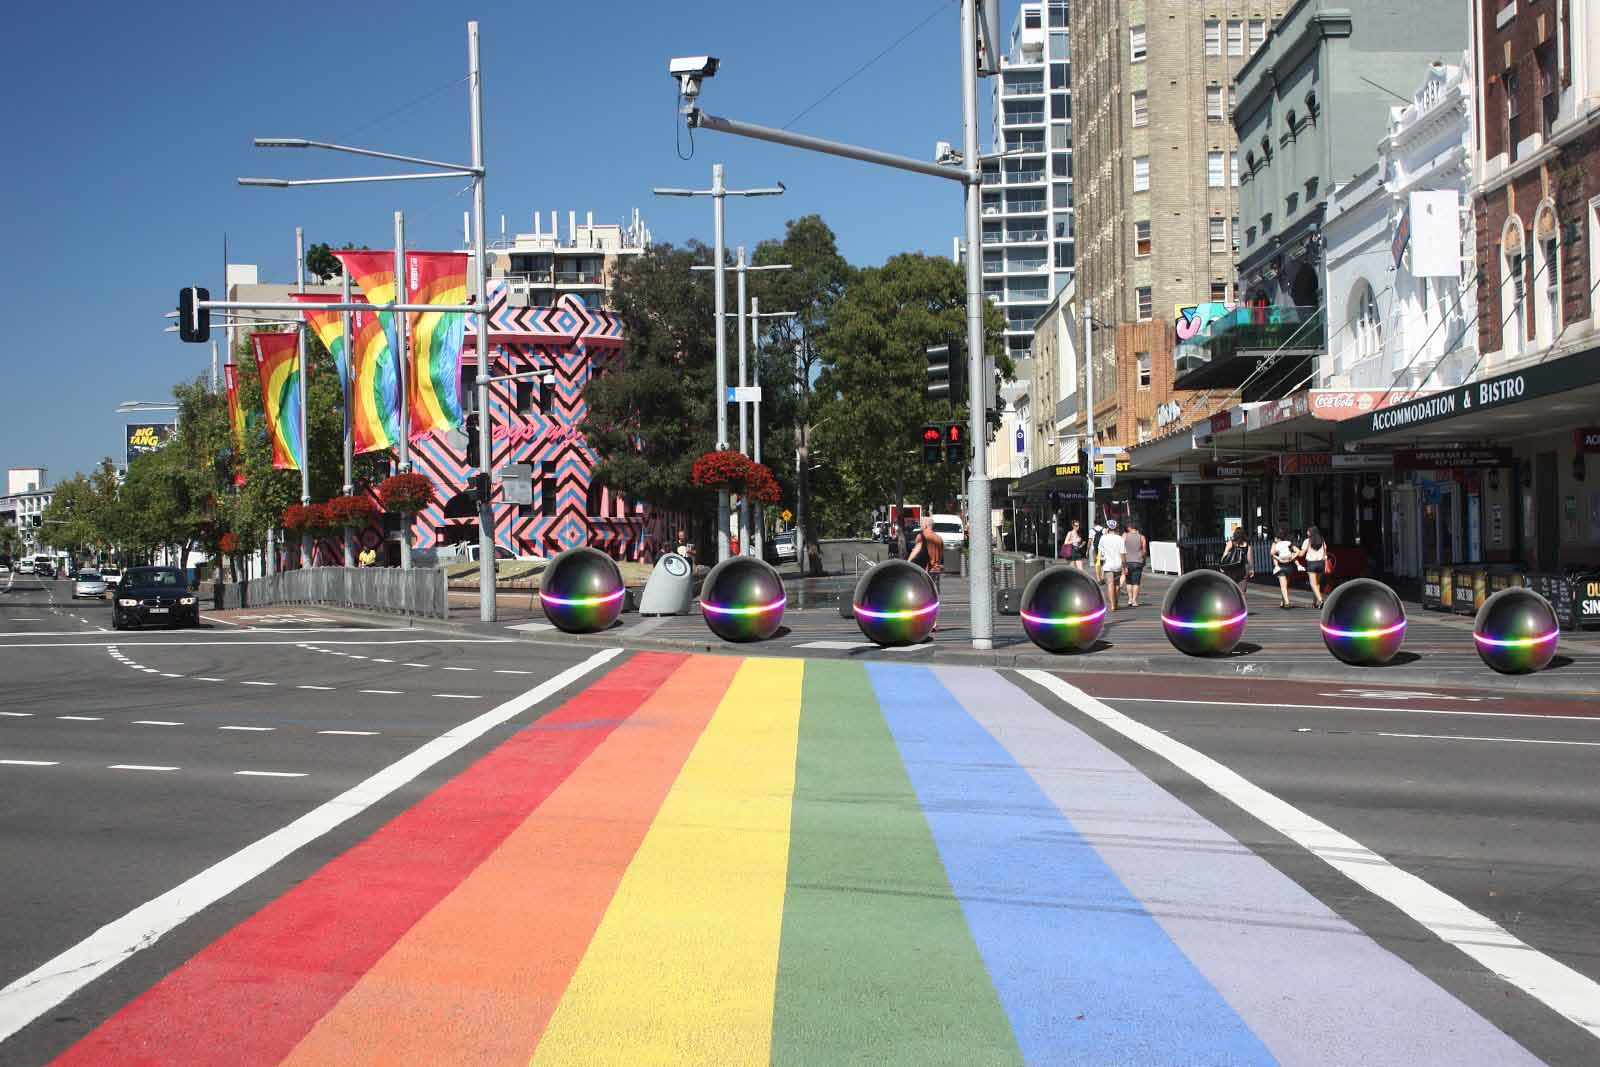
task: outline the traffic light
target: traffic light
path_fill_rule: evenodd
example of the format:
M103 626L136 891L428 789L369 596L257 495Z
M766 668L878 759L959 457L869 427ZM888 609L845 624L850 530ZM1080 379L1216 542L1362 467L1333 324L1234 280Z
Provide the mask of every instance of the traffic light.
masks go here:
M930 399L949 400L952 404L959 405L966 399L966 363L963 345L957 339L946 343L927 347L925 351L928 361L926 394Z
M942 461L945 429L937 425L928 425L923 428L921 434L923 457L924 462L928 464L936 464Z
M964 465L967 459L966 436L966 427L960 423L949 423L945 429L945 459L947 463L954 465Z
M489 474L481 473L469 477L468 484L468 492L480 505L490 500L493 488L492 478Z
M197 303L210 301L209 291L202 287L188 287L180 290L178 310L178 322L180 339L184 342L196 343L208 341L210 337L210 312L208 308L196 307Z
M466 414L463 427L466 439L464 464L470 466L476 465L480 447L479 432L479 420L476 412Z

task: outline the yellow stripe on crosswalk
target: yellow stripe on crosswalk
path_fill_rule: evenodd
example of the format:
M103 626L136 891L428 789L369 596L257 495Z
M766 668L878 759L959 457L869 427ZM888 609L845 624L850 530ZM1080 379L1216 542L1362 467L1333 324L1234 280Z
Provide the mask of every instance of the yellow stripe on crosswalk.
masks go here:
M534 1055L533 1064L714 1063L727 1066L769 1062L777 965L787 870L803 670L801 661L747 660L741 667L646 835Z

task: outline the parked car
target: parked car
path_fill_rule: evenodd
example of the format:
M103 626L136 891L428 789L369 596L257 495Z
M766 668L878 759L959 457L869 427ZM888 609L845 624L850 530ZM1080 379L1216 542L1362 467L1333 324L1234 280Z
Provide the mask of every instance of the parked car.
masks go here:
M35 566L34 561L30 558L23 558L18 563L17 572L21 574L35 574Z
M196 593L185 580L182 570L169 567L133 567L123 575L113 598L112 629L118 630L150 623L195 627L199 625L199 607Z
M104 599L108 591L108 587L98 572L86 570L78 573L73 590L73 599L82 598Z
M54 579L55 575L55 569L53 564L49 562L42 562L36 561L34 565L34 572L37 577Z
M116 588L121 579L121 571L119 567L115 566L101 568L100 574L102 579L109 588Z
M933 514L931 518L933 522L933 528L947 547L960 548L964 543L964 526L959 515L949 514Z

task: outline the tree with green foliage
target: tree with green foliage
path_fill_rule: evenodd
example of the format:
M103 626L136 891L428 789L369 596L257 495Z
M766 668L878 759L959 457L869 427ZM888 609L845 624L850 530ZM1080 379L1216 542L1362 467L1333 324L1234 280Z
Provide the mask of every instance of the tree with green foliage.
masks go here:
M593 476L611 488L660 507L704 513L710 495L690 484L693 460L715 447L714 366L714 311L705 282L690 267L711 263L711 250L695 242L683 248L661 243L620 267L611 292L612 306L623 322L627 346L623 362L591 380L584 393L589 407L581 430L599 458Z
M816 442L828 466L836 471L839 495L828 502L829 521L859 527L882 503L915 500L933 503L949 503L961 492L959 467L923 464L918 444L920 427L928 423L965 420L966 404L930 400L926 395L926 347L965 336L965 278L961 267L949 259L902 253L880 267L864 269L834 306L823 344L823 365L817 384ZM986 348L992 352L1002 351L1003 317L998 308L985 301ZM1010 360L1002 356L996 361L1005 377L1014 373Z
M88 551L100 557L110 551L112 543L105 530L106 511L115 503L119 480L114 461L108 457L102 460L100 467L89 475L79 473L57 485L52 494L51 502L41 516L40 541L78 556Z

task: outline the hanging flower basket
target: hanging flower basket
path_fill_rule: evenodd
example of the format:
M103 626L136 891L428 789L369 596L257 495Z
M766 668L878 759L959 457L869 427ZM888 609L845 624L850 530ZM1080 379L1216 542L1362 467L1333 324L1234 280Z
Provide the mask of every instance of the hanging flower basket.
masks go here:
M313 503L307 507L308 515L306 529L315 536L327 536L339 531L342 526L342 520L329 503Z
M281 524L288 533L298 536L305 533L311 520L310 508L301 504L292 504L284 509L281 518Z
M770 469L733 450L707 452L695 461L691 474L691 481L696 487L722 489L742 494L755 501L768 504L775 503L780 499L779 486Z
M236 554L239 550L239 543L237 535L231 531L227 531L222 534L218 543L220 553L229 555Z
M379 484L377 492L386 510L391 512L416 513L427 507L435 499L431 481L425 475L410 473L389 477Z
M351 494L334 497L326 505L333 513L339 527L365 528L376 521L379 511L377 506L368 496Z

